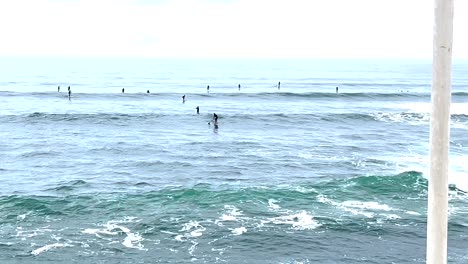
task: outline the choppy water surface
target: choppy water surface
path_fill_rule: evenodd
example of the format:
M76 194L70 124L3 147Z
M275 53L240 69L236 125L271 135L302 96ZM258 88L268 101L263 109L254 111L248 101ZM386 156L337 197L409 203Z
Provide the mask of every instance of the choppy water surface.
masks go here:
M0 262L5 263L69 262L74 263L375 263L425 263L425 253L431 69L430 63L418 61L248 60L10 59L0 61ZM467 177L468 84L466 63L456 63L454 67L451 128L449 229L449 263L467 262ZM213 112L220 117L216 128L212 122ZM70 100L67 93L68 85L72 91Z

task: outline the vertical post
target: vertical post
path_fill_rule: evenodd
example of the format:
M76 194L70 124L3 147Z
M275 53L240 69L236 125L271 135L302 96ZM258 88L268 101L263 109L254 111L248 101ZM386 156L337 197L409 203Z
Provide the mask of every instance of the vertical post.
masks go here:
M430 172L428 188L427 244L426 261L427 264L443 264L447 263L447 243L448 221L448 161L450 126L451 74L453 30L453 11L454 9L453 0L435 0L435 17L433 45L433 71L432 94L431 98L432 102L430 138L431 149L430 156Z

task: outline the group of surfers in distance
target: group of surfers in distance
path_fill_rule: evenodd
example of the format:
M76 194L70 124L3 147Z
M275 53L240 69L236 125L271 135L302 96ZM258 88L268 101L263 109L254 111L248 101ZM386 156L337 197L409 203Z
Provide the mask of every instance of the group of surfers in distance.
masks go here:
M214 128L217 129L218 127L218 116L215 112L213 115L213 120L209 122L208 121L208 125L211 125L211 122L213 122ZM71 88L72 87L68 86L68 97L70 101L71 99ZM196 110L197 114L200 114L200 107L198 106L197 105ZM184 94L182 97L182 102L185 103L186 99L185 101L186 96ZM60 86L59 87L58 85L57 90L60 94ZM125 91L124 87L123 89L122 87L122 93L126 92ZM209 85L207 88L207 89L209 93ZM147 89L147 93L150 93L149 89L148 91ZM240 83L239 85L239 91L240 89Z
M215 129L219 128L218 127L218 115L215 113L214 112L212 121L208 122L208 125L212 125L210 124L213 123ZM71 100L71 89L69 85L68 88L68 99ZM197 114L200 114L200 107L198 106L194 109L196 109ZM182 101L184 104L186 100L186 96L184 94L182 97ZM278 90L280 90L280 86L281 84L279 81L277 85ZM210 91L210 87L208 84L207 89L207 93L211 92ZM238 84L238 89L240 92L241 86L241 84ZM122 93L125 93L125 88L122 88ZM57 89L59 93L60 91L60 87L59 85ZM338 93L338 87L336 87L336 93ZM150 92L148 89L147 91L148 95Z
M68 88L68 99L71 100L71 89L69 85ZM58 92L60 92L60 86L58 86L57 90L58 88Z

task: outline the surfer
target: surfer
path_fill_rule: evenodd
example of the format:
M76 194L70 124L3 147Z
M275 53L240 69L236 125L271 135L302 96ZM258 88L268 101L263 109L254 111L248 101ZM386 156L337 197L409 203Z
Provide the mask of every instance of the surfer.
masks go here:
M280 83L279 81L277 86L278 90L280 90Z
M60 92L60 86L58 86L58 92Z
M68 90L70 93L70 86L68 86Z
M150 92L148 89L147 91L148 95Z
M196 107L197 114L199 114L199 106Z
M71 90L69 86L68 93L68 97L70 101L71 99Z
M182 96L183 102L184 104L185 102L185 95Z
M207 93L209 93L209 90L210 88L208 84L207 89Z
M338 93L338 87L336 87L336 93Z
M213 117L214 125L217 126L218 124L218 116L215 112L213 115Z
M241 87L240 83L239 85L238 83L238 89L240 92Z
M122 93L126 92L125 91L124 87L123 89L122 87Z

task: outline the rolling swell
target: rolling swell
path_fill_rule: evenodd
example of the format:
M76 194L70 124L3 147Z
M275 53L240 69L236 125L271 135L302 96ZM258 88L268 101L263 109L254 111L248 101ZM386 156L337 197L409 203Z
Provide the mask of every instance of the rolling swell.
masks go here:
M149 94L145 93L127 93L123 94L119 93L72 93L72 96L83 99L116 100L153 100L164 98L168 99L173 98L179 98L183 93L189 98L203 97L204 98L209 97L256 98L283 98L326 99L334 98L371 99L380 99L385 100L391 98L421 98L425 99L430 98L430 93L410 92L390 92L386 93L378 92L342 92L338 93L332 92L310 92L306 91L300 92L284 92L280 91L268 92L241 92L233 91L233 92L185 93L153 92ZM60 93L54 92L20 92L0 91L0 96L5 97L26 97L30 96L34 97L55 98L67 97L68 95L64 92ZM468 93L462 92L457 92L452 95L467 97Z
M411 193L424 193L427 188L427 181L420 172L413 171L409 171L394 175L370 176L360 176L347 179L340 179L324 181L315 183L281 186L265 185L261 187L236 187L232 185L223 185L197 184L191 187L168 187L136 194L125 194L126 199L140 199L159 200L176 199L193 200L193 202L200 200L204 203L214 202L215 204L221 202L215 200L230 201L248 199L268 201L269 198L286 199L306 198L312 199L311 194L319 195L338 192L349 193L356 192L360 193L365 192L371 194L385 196L399 194L405 196ZM26 197L16 196L18 195L0 197L0 204L4 205L12 202L15 206L26 207L36 204L39 200L43 200L47 203L58 200L63 200L79 198L81 196L62 196L61 191L71 189L78 190L81 188L89 188L96 183L92 183L81 180L74 180L72 181L60 183L56 186L46 190L50 192L58 191L57 195L43 196L33 196L27 199L22 203L17 203ZM130 182L125 183L135 187L142 186L148 186L139 181L134 183ZM113 194L112 189L104 196L121 196L120 192ZM93 197L89 197L83 196L87 200Z
M379 121L391 121L396 119L409 120L419 120L428 121L429 115L426 113L402 112L349 113L345 112L341 113L309 113L305 114L299 113L286 113L262 112L253 114L232 114L226 113L221 115L219 119L228 119L231 121L243 121L247 120L266 121L277 122L275 121L285 122L289 121L294 122L302 120L319 120L334 122L346 120ZM100 121L145 121L157 119L191 117L191 115L180 113L133 113L129 114L123 113L85 113L55 114L39 112L35 112L30 114L10 115L6 115L0 116L0 120L2 119L6 121L13 122L46 121L91 121L95 122ZM451 117L459 121L465 121L468 117L466 114L456 114ZM211 114L201 114L209 120L213 115Z

